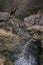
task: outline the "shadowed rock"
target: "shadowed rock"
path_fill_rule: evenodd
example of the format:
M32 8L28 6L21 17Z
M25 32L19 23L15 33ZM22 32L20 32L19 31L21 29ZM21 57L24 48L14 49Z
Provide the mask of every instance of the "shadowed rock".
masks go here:
M29 15L30 13L29 14L30 10L32 12L43 8L43 4L42 6L43 2L43 0L0 0L0 11L3 11L11 13L11 14L14 13L16 17L17 17L21 18Z

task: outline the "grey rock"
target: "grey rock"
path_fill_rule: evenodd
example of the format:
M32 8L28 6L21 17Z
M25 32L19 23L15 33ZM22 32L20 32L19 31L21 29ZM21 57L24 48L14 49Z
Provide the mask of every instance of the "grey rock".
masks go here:
M0 21L7 21L8 20L10 16L9 13L5 12L0 12Z
M40 14L38 13L34 15L30 15L29 17L24 18L24 22L26 27L29 27L35 25L42 25L43 27L43 14Z
M34 15L31 15L31 16L24 18L24 22L26 26L27 27L32 26L34 23Z
M43 14L41 14L40 21L35 24L42 25L43 27Z

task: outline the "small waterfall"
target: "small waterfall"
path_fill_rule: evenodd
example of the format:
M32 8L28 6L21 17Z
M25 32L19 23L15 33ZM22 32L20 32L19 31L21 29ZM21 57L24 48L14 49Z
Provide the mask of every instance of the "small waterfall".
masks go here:
M23 48L23 50L20 55L19 55L17 59L14 63L14 65L40 65L40 59L39 58L40 54L39 53L40 51L38 47L40 47L38 45L39 43L33 40L27 41L27 44L23 46L22 50Z

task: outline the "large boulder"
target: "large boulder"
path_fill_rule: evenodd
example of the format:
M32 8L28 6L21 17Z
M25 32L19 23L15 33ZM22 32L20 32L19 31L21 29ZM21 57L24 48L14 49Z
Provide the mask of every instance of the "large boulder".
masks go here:
M34 25L42 25L43 27L43 14L39 13L33 15L31 15L27 17L24 18L24 21L25 25L27 28Z

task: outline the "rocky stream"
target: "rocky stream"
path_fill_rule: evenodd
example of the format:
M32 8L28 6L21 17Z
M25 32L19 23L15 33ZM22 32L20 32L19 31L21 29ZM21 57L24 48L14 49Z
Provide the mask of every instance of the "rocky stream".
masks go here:
M43 0L0 0L0 65L43 65Z

